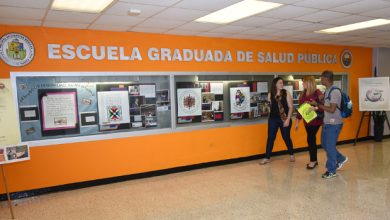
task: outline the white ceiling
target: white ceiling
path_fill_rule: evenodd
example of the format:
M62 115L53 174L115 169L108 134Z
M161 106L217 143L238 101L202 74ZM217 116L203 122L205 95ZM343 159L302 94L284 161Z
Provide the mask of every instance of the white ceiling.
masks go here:
M378 18L390 19L390 0L271 0L284 4L284 6L244 19L225 25L209 24L193 22L193 20L242 0L116 0L104 11L98 14L58 11L49 9L53 0L0 0L0 24L36 26L83 29L140 32L198 36L281 41L295 42L359 46L368 47L390 47L390 25L386 25L362 30L347 32L335 35L318 34L313 32L322 29ZM127 12L131 9L141 10L141 14L137 16L129 16Z

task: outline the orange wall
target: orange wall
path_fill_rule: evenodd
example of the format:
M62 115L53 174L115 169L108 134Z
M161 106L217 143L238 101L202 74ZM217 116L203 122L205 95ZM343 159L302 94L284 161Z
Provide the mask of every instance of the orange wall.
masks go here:
M339 140L348 140L353 139L360 119L360 114L357 110L358 96L358 77L371 77L371 49L365 48L324 45L229 39L148 34L121 32L113 32L10 26L0 26L0 36L12 32L17 32L27 36L35 45L35 59L25 67L11 67L0 61L0 78L9 78L11 71L144 71L169 71L244 72L321 72L325 69L331 69L336 72L348 72L350 81L350 95L355 107L355 111L352 117L346 120ZM19 191L111 177L126 175L175 167L260 154L265 152L267 124L257 124L237 127L219 128L203 130L124 138L110 140L65 144L31 148L31 161L5 165L10 191ZM230 50L235 61L235 52L238 50L253 51L256 55L256 51L322 53L338 54L337 64L275 64L241 63L234 61L230 63L150 61L147 58L147 50L152 47ZM48 59L47 45L52 43L77 45L82 44L86 45L123 46L128 50L133 47L138 47L143 57L142 61L75 60L52 60ZM345 70L339 62L339 56L344 49L349 49L353 55L353 63L351 68ZM303 128L297 132L292 128L292 136L295 147L303 147L307 145L305 132ZM285 150L284 144L279 134L273 151ZM358 137L365 137L367 129L366 120ZM1 184L0 194L4 192Z

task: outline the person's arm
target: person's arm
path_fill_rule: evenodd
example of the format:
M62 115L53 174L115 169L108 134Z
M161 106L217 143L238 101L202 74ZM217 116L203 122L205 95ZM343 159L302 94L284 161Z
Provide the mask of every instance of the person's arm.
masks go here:
M286 94L287 104L289 108L288 115L287 113L287 118L284 122L283 125L284 127L288 127L290 123L291 116L293 111L293 103L291 94L288 94L290 93L286 91Z

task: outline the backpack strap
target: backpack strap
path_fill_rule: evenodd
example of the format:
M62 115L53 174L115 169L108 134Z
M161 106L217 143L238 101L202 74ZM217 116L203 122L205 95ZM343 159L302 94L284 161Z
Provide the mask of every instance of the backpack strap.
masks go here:
M342 92L340 88L333 86L332 86L329 92L327 97L324 99L326 99L330 100L330 96L332 91L335 90L339 90L341 96L340 105L339 103L340 107L337 105L335 106L341 111L342 94Z

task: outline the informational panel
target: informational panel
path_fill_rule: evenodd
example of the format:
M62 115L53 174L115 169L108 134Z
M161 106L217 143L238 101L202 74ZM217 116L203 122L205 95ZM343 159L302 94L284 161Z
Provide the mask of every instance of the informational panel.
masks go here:
M16 144L20 142L20 137L19 128L17 120L17 116L11 86L10 79L0 79L0 146L8 145L12 144Z
M29 146L26 144L19 144L17 145L11 145L0 147L0 164L12 163L17 162L28 160L30 159L30 157Z
M390 94L389 96L390 90L389 77L373 77L371 78L359 78L359 111L390 111Z
M231 109L231 113L237 113L250 112L250 88L248 87L231 87L230 90L230 99Z
M201 88L185 88L181 89L177 89L177 97L178 115L179 117L184 116L195 116L202 115L202 101Z

